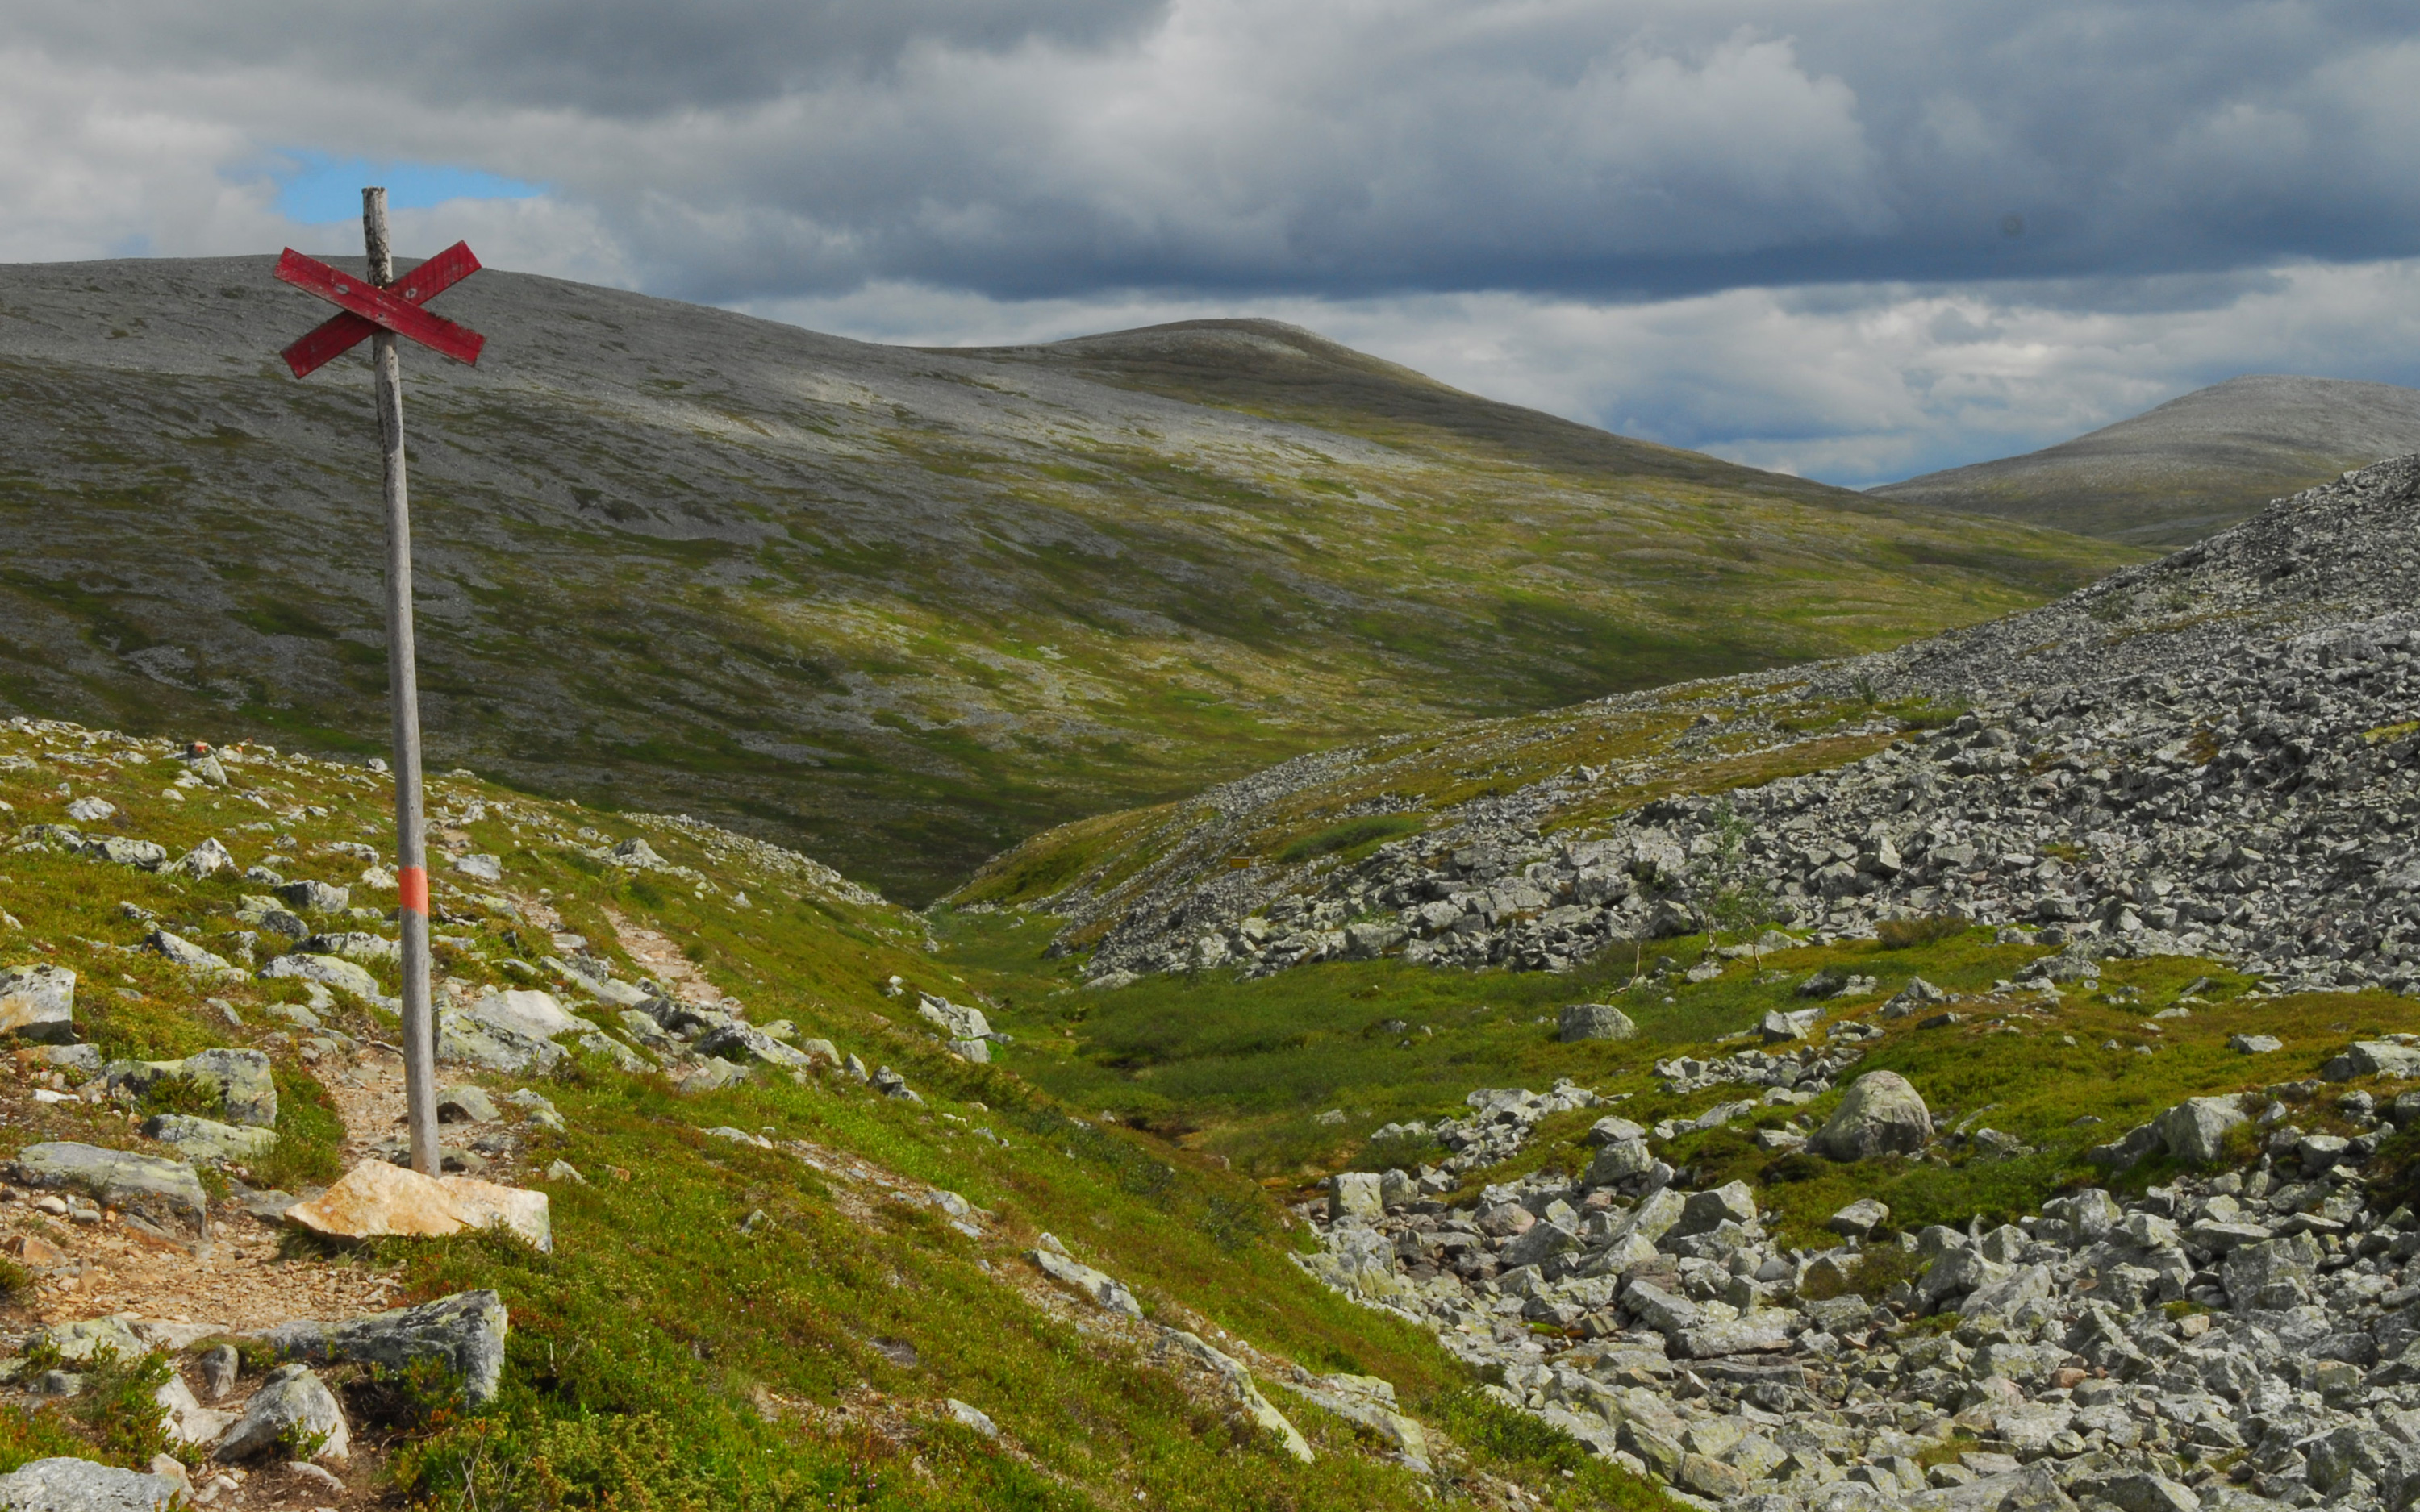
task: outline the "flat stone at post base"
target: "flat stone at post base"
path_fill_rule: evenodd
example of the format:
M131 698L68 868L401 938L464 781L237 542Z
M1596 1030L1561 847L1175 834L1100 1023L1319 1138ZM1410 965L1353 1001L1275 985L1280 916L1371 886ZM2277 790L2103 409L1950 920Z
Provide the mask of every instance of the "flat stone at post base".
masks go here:
M443 1237L501 1223L543 1252L552 1248L547 1195L461 1177L431 1178L376 1159L365 1162L318 1197L287 1208L284 1220L331 1239L358 1240L389 1235Z

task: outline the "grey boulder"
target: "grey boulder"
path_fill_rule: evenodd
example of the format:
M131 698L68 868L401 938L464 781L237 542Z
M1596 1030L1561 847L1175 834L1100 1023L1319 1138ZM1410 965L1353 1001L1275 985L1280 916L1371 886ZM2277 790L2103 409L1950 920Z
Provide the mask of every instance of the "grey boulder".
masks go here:
M459 1085L444 1088L438 1094L438 1112L441 1122L488 1122L495 1120L500 1115L493 1102L484 1090L474 1086Z
M349 1430L334 1396L307 1365L290 1363L272 1370L213 1450L215 1458L230 1462L275 1453L290 1459L327 1458L342 1461L349 1458ZM319 1440L317 1451L306 1455L300 1452L305 1438Z
M262 1158L274 1147L277 1135L270 1129L235 1125L183 1114L159 1114L147 1120L142 1129L144 1135L172 1146L182 1158L199 1165L245 1165Z
M1887 1222L1891 1209L1875 1198L1865 1197L1858 1199L1836 1212L1826 1221L1825 1227L1835 1233L1862 1240Z
M186 1162L101 1149L81 1143L61 1141L31 1145L19 1151L11 1169L16 1180L29 1186L81 1191L97 1201L134 1213L155 1223L177 1222L207 1234L207 1196L192 1165Z
M1809 1143L1808 1149L1836 1161L1853 1162L1888 1153L1912 1153L1921 1149L1932 1137L1933 1128L1928 1108L1913 1086L1896 1072L1878 1071L1860 1075Z
M2220 1158L2228 1131L2248 1121L2232 1098L2193 1098L2165 1111L2153 1123L2169 1154L2194 1165L2211 1165Z
M280 1324L259 1335L281 1358L320 1364L351 1361L399 1370L422 1360L437 1360L461 1382L465 1400L475 1407L492 1400L500 1388L508 1326L508 1313L496 1291L485 1289L455 1294L420 1305L333 1323L306 1320Z
M146 946L177 965L190 969L223 971L235 969L227 960L168 931L155 927L147 937Z
M1637 1026L1621 1010L1609 1004L1584 1003L1566 1006L1559 1011L1559 1037L1563 1043L1588 1041L1623 1041L1637 1036Z
M696 1041L694 1047L699 1054L740 1063L764 1063L794 1070L807 1070L814 1064L810 1057L765 1034L760 1028L735 1021L709 1031Z
M0 1507L9 1512L153 1512L168 1506L185 1489L181 1483L167 1476L126 1470L75 1458L57 1457L32 1461L0 1479Z
M28 1042L59 1044L70 1042L74 1037L73 1004L76 977L71 969L48 964L37 964L0 970L0 1032Z
M264 980L298 980L313 981L346 992L366 1001L379 1002L386 998L376 978L364 967L339 955L300 951L276 957L257 973Z
M300 880L281 886L277 890L278 897L290 907L300 912L333 914L344 911L349 903L349 889L312 880Z
M269 1058L262 1051L214 1047L180 1060L163 1061L113 1060L103 1070L104 1084L114 1090L122 1089L140 1099L163 1081L182 1081L215 1092L228 1120L265 1128L274 1126L277 1114L277 1096Z

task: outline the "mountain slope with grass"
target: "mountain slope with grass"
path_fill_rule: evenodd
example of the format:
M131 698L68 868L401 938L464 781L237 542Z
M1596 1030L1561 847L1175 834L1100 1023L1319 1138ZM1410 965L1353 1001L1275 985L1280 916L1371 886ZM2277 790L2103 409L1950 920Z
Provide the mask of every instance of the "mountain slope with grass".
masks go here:
M1877 647L2045 599L2130 558L2122 548L1895 503L1619 438L1461 393L1281 325L1214 321L1006 351L928 351L871 346L659 299L489 270L442 296L442 308L490 339L476 371L415 352L407 363L425 717L435 757L586 801L697 812L797 845L912 901L943 892L986 856L1063 820L1150 803L1335 743L1694 676ZM377 472L364 365L351 357L297 383L273 355L325 309L270 278L267 257L0 268L0 506L12 549L0 574L0 700L9 709L152 731L188 723L326 748L376 750L385 737Z
M235 1509L291 1504L341 1481L347 1505L1018 1506L1885 1509L2394 1505L2420 1483L2420 738L2409 717L2420 628L2406 599L2420 458L2281 502L2229 535L2026 615L1846 663L1684 687L1441 735L1391 769L1366 748L1306 758L1180 810L1074 825L1007 858L954 903L910 913L801 856L697 821L537 798L457 769L431 783L448 1165L549 1201L548 1248L504 1230L335 1242L317 1217L398 1151L386 779L357 763L249 746L205 759L163 741L25 719L0 729L0 799L14 825L0 887L0 1025L18 1039L0 1082L0 1273L16 1362L0 1402L0 1475L145 1464ZM403 1328L383 1308L489 1307L507 1332L491 1381L313 1343ZM307 1365L352 1443L299 1432L247 1458L240 1429ZM1199 827L1218 841L1146 878Z
M2408 1507L2420 1485L2420 616L2412 609L2420 456L2404 456L2273 504L2231 532L2034 611L1847 662L1687 686L1302 759L1184 804L1064 828L1000 859L935 918L954 958L1005 973L1083 961L1085 992L1007 991L995 1003L1032 1081L1291 1190L1323 1248L1304 1263L1341 1294L1425 1327L1513 1406L1700 1507L1819 1509Z
M1381 1507L1434 1491L1457 1505L1654 1506L1649 1486L1483 1396L1477 1376L1418 1330L1334 1298L1291 1260L1306 1229L1249 1180L1049 1096L1011 1066L954 1056L917 1009L923 996L997 1000L1002 977L939 954L924 921L795 855L704 825L536 800L458 772L431 784L437 953L448 1166L551 1199L551 1250L504 1233L330 1244L279 1216L352 1166L394 1156L401 1121L396 1065L386 782L357 764L251 746L192 762L164 743L56 722L0 726L0 797L16 825L0 884L0 958L13 1054L0 1076L1 1281L11 1360L0 1386L0 1476L48 1456L165 1468L223 1508L325 1504L328 1488L301 1472L186 1440L194 1411L163 1413L151 1396L171 1375L229 1416L264 1392L274 1328L493 1290L510 1318L495 1394L466 1405L444 1381L319 1362L351 1430L350 1459L326 1459L347 1506ZM173 1124L240 1117L182 1067L208 1051L261 1057L275 1078L274 1140L209 1158ZM209 1216L161 1210L133 1189L33 1180L39 1152L75 1146L197 1172ZM72 1012L27 1026L24 995L72 971ZM220 1340L233 1341L238 1373L223 1396L203 1365ZM136 1095L120 1068L175 1062ZM1060 987L1048 966L1017 971L1017 988Z
M2289 376L2250 375L2191 393L2128 420L2037 452L1927 474L1869 490L1875 497L2017 520L2146 547L2181 548L2232 525L2272 499L2324 482L2339 472L2420 449L2420 391L2387 384Z

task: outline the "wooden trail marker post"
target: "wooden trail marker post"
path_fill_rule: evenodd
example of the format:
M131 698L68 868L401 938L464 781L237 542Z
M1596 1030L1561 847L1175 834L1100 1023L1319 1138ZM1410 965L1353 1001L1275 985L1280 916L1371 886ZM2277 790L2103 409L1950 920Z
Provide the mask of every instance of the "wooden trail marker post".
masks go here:
M475 363L486 338L422 309L426 301L480 268L467 245L459 242L416 268L396 293L383 188L363 190L367 281L286 249L274 272L277 278L338 305L342 311L281 353L299 379L367 337L371 341L377 415L382 449L387 558L385 573L396 812L402 1029L411 1167L434 1177L440 1169L429 960L429 922L412 604L411 535L396 336L407 336L465 363Z

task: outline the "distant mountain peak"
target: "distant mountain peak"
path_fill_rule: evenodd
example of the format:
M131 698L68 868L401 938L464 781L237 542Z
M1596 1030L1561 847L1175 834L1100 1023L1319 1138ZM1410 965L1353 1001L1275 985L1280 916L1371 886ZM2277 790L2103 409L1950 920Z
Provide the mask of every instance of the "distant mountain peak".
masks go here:
M2386 457L2420 451L2420 391L2383 383L2288 375L2243 375L2180 396L2143 413L2035 453L1934 472L1869 490L1872 494L1911 503L1992 515L2143 546L2183 547L2245 518L2268 502Z

